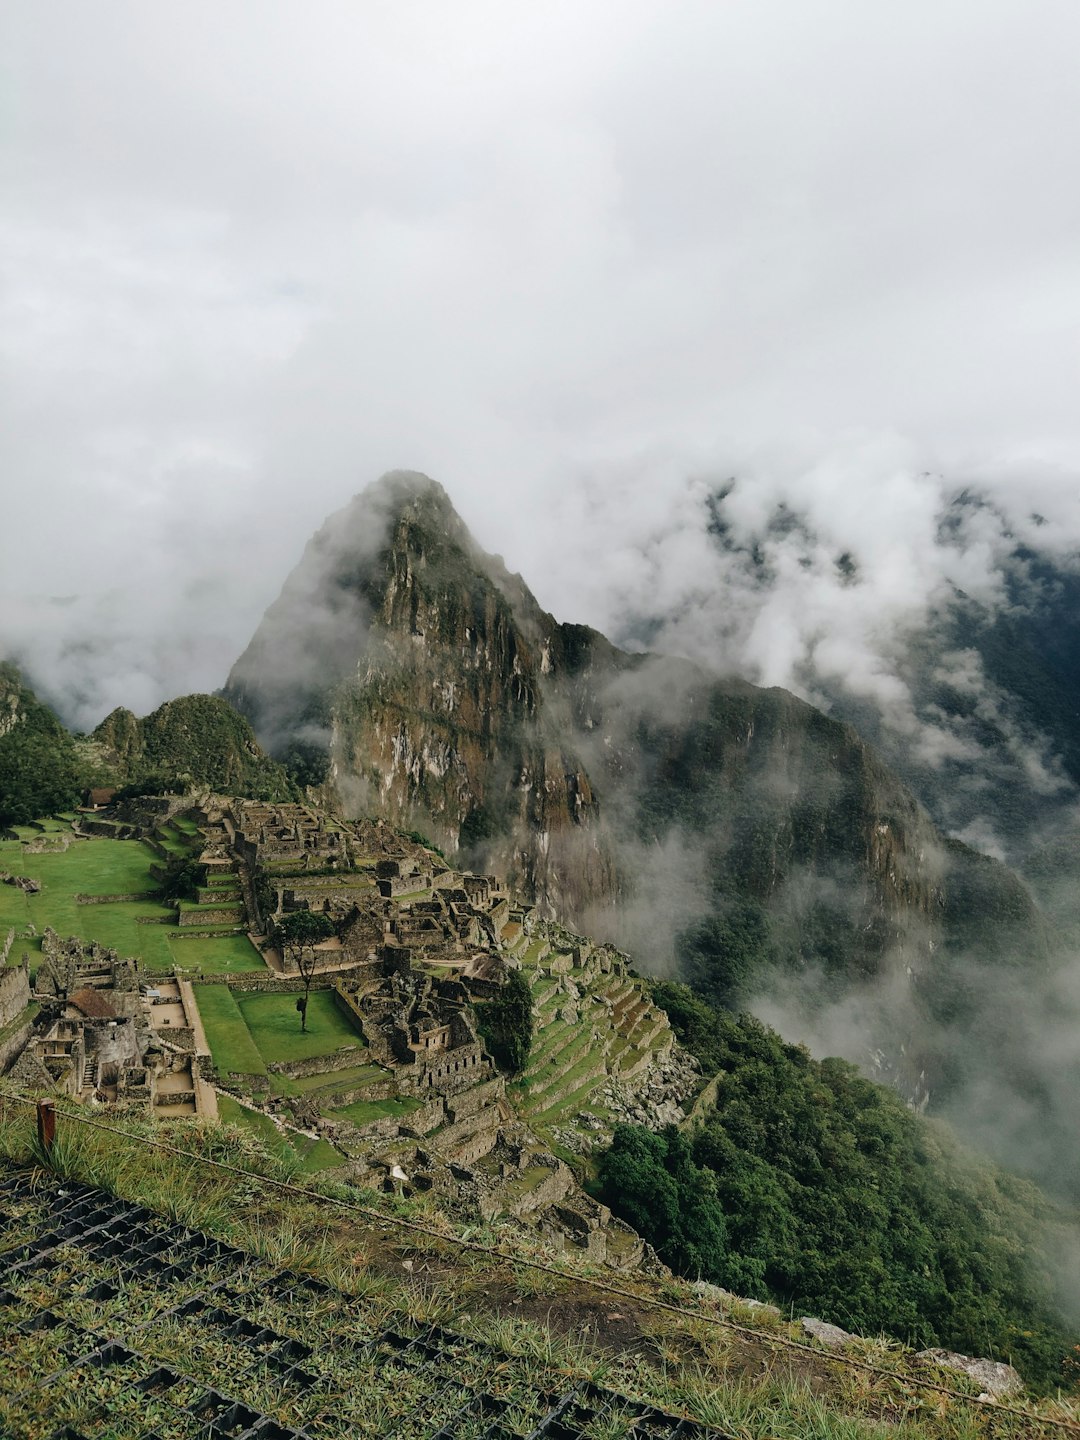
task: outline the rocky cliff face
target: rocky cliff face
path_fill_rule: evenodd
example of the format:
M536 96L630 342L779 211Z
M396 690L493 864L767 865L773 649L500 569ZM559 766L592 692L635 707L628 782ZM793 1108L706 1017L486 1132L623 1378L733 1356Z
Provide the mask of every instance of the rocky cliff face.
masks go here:
M645 970L681 969L720 1003L734 1004L795 977L819 1007L873 981L903 990L903 1015L884 1022L911 1093L924 1094L927 1081L917 1039L934 1021L945 957L965 951L971 895L1009 893L1007 943L1044 963L1047 941L1025 891L1003 868L942 839L919 804L856 734L788 693L720 679L681 659L623 653L589 628L559 623L539 607L522 580L476 546L440 486L422 476L394 473L357 498L318 532L230 676L225 692L279 758L348 813L374 812L426 833L451 854L502 872L550 914L623 943ZM980 959L993 962L1002 939L983 926Z
M305 761L303 778L320 780L329 798L353 814L375 812L423 831L449 851L478 852L552 912L578 913L590 901L615 895L615 874L588 774L547 695L552 669L548 634L560 628L540 610L520 580L478 549L441 488L420 476L392 475L326 522L230 675L224 692L284 759Z

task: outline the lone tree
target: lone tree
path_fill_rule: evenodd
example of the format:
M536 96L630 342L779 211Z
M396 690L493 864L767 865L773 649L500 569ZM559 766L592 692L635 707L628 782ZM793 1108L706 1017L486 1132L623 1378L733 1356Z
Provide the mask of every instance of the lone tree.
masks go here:
M301 1016L301 1029L306 1032L306 1019L310 989L317 963L314 945L334 934L334 926L331 918L324 913L300 910L286 914L280 922L279 929L283 944L295 946L297 967L304 982L304 994L297 1002L297 1008Z

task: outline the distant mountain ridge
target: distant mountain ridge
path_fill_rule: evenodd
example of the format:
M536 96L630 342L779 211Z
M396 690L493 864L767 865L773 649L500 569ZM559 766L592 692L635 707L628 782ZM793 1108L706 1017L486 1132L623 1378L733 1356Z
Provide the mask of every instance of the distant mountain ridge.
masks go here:
M941 836L920 803L853 730L788 693L717 678L688 660L623 652L589 627L562 624L542 610L522 580L477 547L440 486L423 476L397 471L359 496L320 529L229 676L224 692L274 753L349 813L376 812L508 877L548 913L624 944L644 970L682 973L715 1002L736 1007L764 994L795 992L806 1015L858 999L860 1048L875 1050L879 1069L916 1103L960 1084L971 1065L957 1063L956 1031L972 1032L995 1051L1019 1093L1037 1092L1039 1082L1004 1042L1011 1019L990 976L1044 976L1053 966L1053 935L1023 883L1005 867Z

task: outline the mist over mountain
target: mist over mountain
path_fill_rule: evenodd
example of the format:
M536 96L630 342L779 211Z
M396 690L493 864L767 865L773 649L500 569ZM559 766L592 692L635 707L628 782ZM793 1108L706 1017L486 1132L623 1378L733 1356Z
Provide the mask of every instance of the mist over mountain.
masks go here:
M481 866L501 870L546 910L622 943L646 972L683 975L716 1003L756 1008L790 1033L851 1057L892 1082L914 1103L945 1109L999 1154L1070 1186L1058 1156L1075 1131L1067 1094L1079 1071L1068 1029L1077 1007L1068 949L1021 879L999 862L943 835L922 803L850 726L782 690L722 678L689 659L620 650L593 629L558 622L541 608L523 581L477 546L439 485L421 476L397 472L362 494L319 531L230 675L225 693L295 776L350 812L379 811ZM708 543L732 549L717 518ZM1052 1035L1055 1066L1044 1068L1041 1048ZM748 553L738 563L761 569L768 557Z
M680 652L761 683L782 685L856 727L909 783L941 828L992 854L1019 864L1031 849L1076 826L1080 810L1080 686L1080 563L1072 487L1034 467L1025 485L1014 475L965 484L868 457L864 491L851 490L850 466L839 457L806 472L739 476L721 483L698 481L650 544L636 537L656 584L625 583L609 600L613 637L621 643Z

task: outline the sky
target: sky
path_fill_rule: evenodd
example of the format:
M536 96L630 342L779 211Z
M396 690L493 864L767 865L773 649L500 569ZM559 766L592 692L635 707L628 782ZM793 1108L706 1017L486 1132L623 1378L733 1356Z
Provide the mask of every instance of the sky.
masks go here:
M522 572L546 608L626 639L648 624L670 646L767 683L798 684L809 651L891 704L897 687L883 635L917 618L946 582L993 594L1004 533L1047 519L1040 540L1068 556L1080 541L1080 102L1075 81L1080 9L1064 0L913 0L866 5L850 0L594 0L590 5L241 0L149 5L138 0L12 0L0 12L0 649L33 657L42 680L76 723L91 726L118 702L142 713L173 694L217 687L324 516L390 467L420 469L442 481L480 542ZM812 563L790 550L770 597L750 596L704 535L707 496L729 476L739 477L727 509L748 536L780 502L809 517ZM958 488L986 486L1000 510L960 546L939 543L935 518ZM856 555L864 582L855 614L824 561L841 549Z

